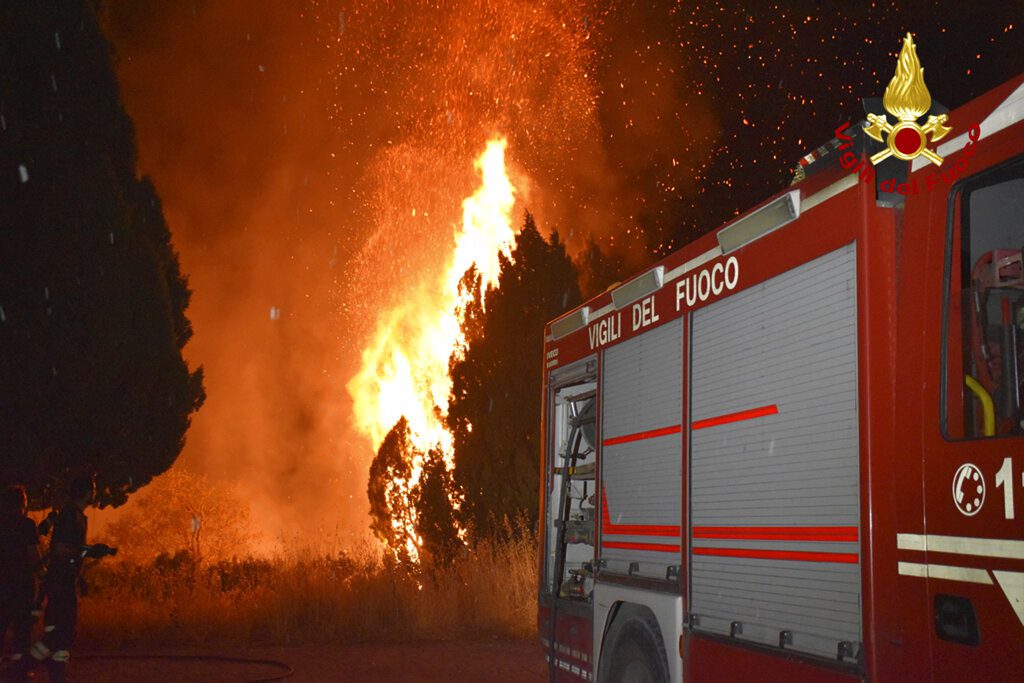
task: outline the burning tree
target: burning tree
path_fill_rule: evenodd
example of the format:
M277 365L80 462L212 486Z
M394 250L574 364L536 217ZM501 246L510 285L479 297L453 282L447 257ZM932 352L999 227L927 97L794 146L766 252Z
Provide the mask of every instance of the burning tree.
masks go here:
M452 354L460 355L466 339L460 324L463 310L489 287L497 283L503 255L509 257L515 238L511 215L516 193L505 169L505 139L490 140L475 164L482 183L462 204L464 221L454 236L453 252L438 280L380 317L374 338L363 354L361 371L347 384L354 401L355 424L373 443L378 455L371 473L370 498L375 507L375 529L393 552L417 562L422 539L417 527L416 499L426 463L439 459L447 473L454 468L453 440L444 423L452 386L448 370ZM466 271L480 274L473 291L466 290ZM452 490L448 503L454 511L460 506L459 497ZM388 472L389 481L374 482Z
M419 536L415 533L417 512L412 500L402 494L411 479L414 460L422 458L421 454L412 443L408 422L403 416L389 432L378 450L371 466L367 493L370 505L371 519L371 529L397 559L408 561L419 546Z
M473 268L464 275L462 287L473 294L462 310L462 326L466 342L450 358L452 392L444 423L453 436L455 468L449 468L439 447L425 451L416 447L407 421L402 417L384 440L371 466L369 492L373 529L399 559L412 559L420 548L444 563L459 549L466 528L480 538L502 533L504 519L523 515L535 522L538 484L536 461L539 445L540 376L536 366L545 322L580 301L576 270L555 232L547 242L540 234L531 215L527 214L509 257L501 256L498 284L480 291L480 276Z
M442 451L436 448L423 453L413 443L408 421L403 418L391 430L378 450L371 466L368 488L371 516L371 529L388 549L392 557L403 562L418 559L421 550L435 562L446 564L461 546L460 533L452 501L460 498ZM418 473L416 480L411 482L415 469Z
M479 317L465 326L467 337L464 355L454 358L451 365L452 393L446 424L453 434L455 451L454 479L466 498L459 512L460 522L475 529L479 535L488 536L501 532L503 519L525 514L532 523L536 519L538 486L537 458L540 446L539 424L541 376L538 366L545 322L580 302L576 269L555 232L548 242L540 234L531 215L527 214L510 259L503 257L497 287L487 291L485 307L477 290L476 305L466 309Z
M556 234L546 242L528 212L520 232L511 227L515 190L504 167L505 140L491 140L476 164L483 183L463 204L463 225L456 235L453 255L437 290L425 288L419 300L388 312L378 323L377 335L363 355L363 370L347 385L354 398L357 424L377 445L368 487L373 529L395 558L419 561L421 547L445 561L467 537L469 528L490 537L499 527L493 523L523 513L535 517L536 497L537 416L540 387L536 364L544 322L580 301L577 272Z

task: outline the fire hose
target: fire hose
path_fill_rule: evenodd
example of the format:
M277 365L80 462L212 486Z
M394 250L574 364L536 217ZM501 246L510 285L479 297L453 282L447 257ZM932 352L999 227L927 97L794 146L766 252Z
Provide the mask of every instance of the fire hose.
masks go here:
M295 671L287 664L278 660L266 659L259 659L213 655L168 655L146 654L88 654L75 656L75 661L97 661L110 660L123 661L127 660L150 661L158 660L171 661L186 661L265 665L278 669L279 673L262 677L244 679L246 683L264 683L281 680L291 677Z
M278 669L279 673L273 675L246 679L246 683L264 683L281 680L293 676L294 670L287 664L277 660L233 657L214 655L168 655L146 654L89 654L77 655L75 659L81 661L153 661L157 660L172 661L215 662L223 663L264 665ZM117 549L104 544L82 545L77 557L71 562L80 561L86 558L100 559L107 556L117 555ZM37 615L41 608L41 603L46 597L45 576L44 583L35 606ZM53 522L52 515L45 520L48 524L44 533L48 533Z

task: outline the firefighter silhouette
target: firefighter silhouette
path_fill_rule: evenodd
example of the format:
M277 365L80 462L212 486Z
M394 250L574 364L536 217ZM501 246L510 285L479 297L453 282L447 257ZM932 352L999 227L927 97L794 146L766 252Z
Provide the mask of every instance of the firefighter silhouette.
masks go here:
M82 561L86 555L87 520L84 509L92 503L95 493L95 486L92 478L80 478L72 481L68 489L68 502L60 508L55 519L47 562L44 586L46 605L42 638L31 646L31 655L37 662L46 662L52 682L63 682L66 677L66 667L70 657L70 650L73 643L77 614L77 586L80 575Z
M35 525L27 516L27 499L24 488L20 486L8 486L3 492L0 501L0 606L0 651L5 641L8 630L12 630L11 651L7 676L8 680L20 680L24 679L33 621L32 608L36 587L36 574L39 568L38 537Z

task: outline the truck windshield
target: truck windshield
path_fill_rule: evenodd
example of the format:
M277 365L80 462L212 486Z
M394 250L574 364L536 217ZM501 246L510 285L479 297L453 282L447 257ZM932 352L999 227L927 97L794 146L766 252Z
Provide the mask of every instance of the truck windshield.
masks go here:
M1016 435L1024 433L1022 398L1024 391L1024 270L1021 263L1024 246L1024 158L1019 158L965 183L954 199L946 268L947 278L946 343L944 347L945 429L947 437L956 439Z

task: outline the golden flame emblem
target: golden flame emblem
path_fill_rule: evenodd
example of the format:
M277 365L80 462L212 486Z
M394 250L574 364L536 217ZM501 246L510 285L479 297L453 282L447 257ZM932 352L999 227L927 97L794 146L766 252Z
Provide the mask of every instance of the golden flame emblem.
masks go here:
M872 164L877 164L891 156L904 160L910 160L922 155L936 165L941 165L944 159L928 147L929 141L934 142L946 136L953 128L945 125L948 118L946 114L937 116L931 115L922 127L916 121L931 108L931 96L924 82L923 71L918 58L912 36L909 32L904 39L895 74L883 95L883 105L886 111L899 121L894 125L889 123L885 115L867 114L868 124L864 132L878 142L886 142L887 147L871 157Z

